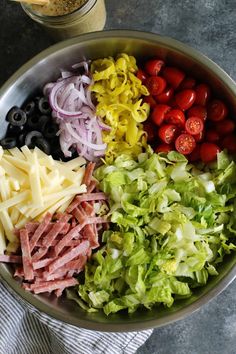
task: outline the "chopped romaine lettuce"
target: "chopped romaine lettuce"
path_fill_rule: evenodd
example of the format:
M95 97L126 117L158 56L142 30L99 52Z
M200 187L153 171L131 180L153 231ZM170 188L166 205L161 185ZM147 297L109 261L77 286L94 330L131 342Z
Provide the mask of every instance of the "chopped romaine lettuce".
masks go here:
M206 284L208 277L217 275L217 264L223 260L224 255L236 249L235 243L236 231L236 178L236 165L225 152L219 153L217 163L211 165L202 170L188 163L184 156L176 152L171 152L166 155L148 152L139 156L137 161L132 160L131 156L119 155L112 165L103 165L96 170L96 177L100 183L100 187L110 198L111 229L104 232L102 240L104 244L102 248L94 253L86 266L84 283L78 287L78 301L84 309L94 310L102 308L107 315L126 308L130 314L141 306L148 308L161 303L170 308L176 298L191 296L191 289Z

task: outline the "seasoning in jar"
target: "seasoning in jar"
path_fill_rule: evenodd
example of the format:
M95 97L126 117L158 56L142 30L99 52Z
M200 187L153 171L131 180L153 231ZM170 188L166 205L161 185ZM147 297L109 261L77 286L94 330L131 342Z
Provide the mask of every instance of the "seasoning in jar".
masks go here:
M104 0L49 0L47 4L43 5L30 5L22 3L21 5L24 11L35 21L45 27L51 36L58 40L76 36L80 34L90 32L102 30L104 28L106 20L106 12Z
M88 0L50 0L47 4L43 5L32 5L32 10L33 10L45 16L60 16L68 14L73 12L83 6Z

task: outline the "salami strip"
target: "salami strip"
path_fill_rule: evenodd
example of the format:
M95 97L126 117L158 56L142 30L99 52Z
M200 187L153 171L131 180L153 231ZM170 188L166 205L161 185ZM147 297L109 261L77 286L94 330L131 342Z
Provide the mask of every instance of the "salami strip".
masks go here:
M54 261L54 258L47 258L40 260L36 262L33 262L33 269L36 270L41 268L45 268L43 267L47 266Z
M68 214L69 213L75 209L81 202L93 201L100 200L107 200L107 196L102 192L97 192L99 193L94 193L79 195L77 196L67 209Z
M66 278L68 279L52 281L48 282L44 285L45 284L41 284L32 289L32 287L31 285L31 290L33 290L34 293L37 294L45 292L51 292L54 290L60 289L63 290L68 287L74 286L78 284L78 281L74 278Z
M0 255L0 262L13 263L22 263L22 258L21 256L13 255Z
M48 249L51 245L51 244L53 241L61 231L64 227L67 222L68 222L71 217L72 216L65 214L61 219L60 217L60 221L56 222L53 226L48 234L44 237L42 242L43 246L47 247Z
M93 172L96 164L91 162L89 162L87 166L83 177L82 184L86 184L87 188L90 185L92 177Z
M47 213L43 220L43 221L38 227L33 235L30 240L30 250L32 253L32 251L36 245L38 241L44 232L48 225L51 220L51 214Z
M32 264L32 262L30 250L30 246L28 232L26 229L22 229L21 231L20 229L20 237L22 253L22 258L23 268L25 280L33 280L34 278L34 274Z
M67 252L62 256L57 259L50 264L49 265L49 273L54 273L57 268L61 267L65 264L69 262L80 255L86 255L86 253L90 246L88 241L83 241L78 246Z

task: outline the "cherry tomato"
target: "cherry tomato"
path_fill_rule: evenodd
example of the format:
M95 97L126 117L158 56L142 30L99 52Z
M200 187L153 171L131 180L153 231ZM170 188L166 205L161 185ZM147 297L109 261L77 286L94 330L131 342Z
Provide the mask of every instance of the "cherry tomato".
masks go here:
M159 105L156 105L152 112L151 117L152 121L157 125L160 126L164 120L165 114L171 109L170 106L162 104L157 104Z
M171 124L163 124L159 129L158 134L160 138L164 143L169 144L173 142L175 138L178 131L178 129L175 125Z
M194 150L196 146L196 142L193 136L189 134L184 133L184 134L179 135L175 142L175 147L178 152L184 155L189 155Z
M158 145L155 151L156 153L165 152L169 152L173 150L173 148L170 144L166 144L165 143Z
M175 95L175 99L176 103L182 110L186 110L190 108L193 104L195 100L196 96L195 91L190 89L186 89L179 92Z
M229 119L226 119L219 122L215 123L215 127L218 134L222 136L225 135L230 134L234 131L235 127L235 122Z
M173 124L182 127L185 125L185 116L183 112L179 109L173 109L169 111L165 114L165 116L164 121L165 119L166 123Z
M158 95L162 93L165 90L166 86L166 81L162 77L152 76L146 79L145 84L146 85L148 89L150 94L153 95Z
M220 137L217 131L212 129L213 130L209 130L206 132L206 136L205 137L207 142L210 142L215 143L219 142L220 138Z
M222 148L228 149L227 150L231 153L236 153L236 136L232 134L227 136L223 139L221 146L222 144Z
M152 109L156 106L156 102L154 98L152 97L154 96L148 95L150 96L145 96L143 100L144 102L149 104Z
M138 69L137 74L136 73L137 78L141 80L143 82L147 79L147 75L146 74L142 69Z
M198 133L200 134L194 135L194 138L196 142L200 142L203 141L205 134L203 130L202 132Z
M211 162L215 160L217 156L217 153L220 152L220 147L213 143L211 143L205 142L207 143L203 143L200 148L200 152L201 160L205 163Z
M187 112L187 116L189 117L193 116L198 117L202 119L204 122L207 118L207 111L205 107L199 105L195 105L191 107Z
M163 77L165 78L168 83L169 84L175 89L179 86L185 77L185 73L177 68L173 67L165 67L162 72Z
M196 86L195 90L196 94L196 97L195 104L199 105L204 106L206 105L210 97L211 92L209 86L205 84L200 84Z
M155 97L156 101L159 103L168 103L173 96L174 92L173 88L169 87L171 88L166 88L162 93L156 96Z
M198 143L194 149L191 154L188 155L188 159L190 162L194 162L199 161L201 157L200 156L200 146Z
M155 125L150 122L145 122L143 126L144 131L147 133L147 141L149 142L153 142L154 138L155 139L157 135L157 130Z
M145 71L151 76L157 76L161 69L164 65L164 61L157 59L153 59L148 61L145 63Z
M185 125L186 132L190 134L191 135L196 135L200 134L203 130L204 129L204 125L202 119L198 117L191 117L187 119Z
M186 77L181 83L179 86L179 89L192 89L194 88L196 84L196 80L195 79L190 77Z
M213 100L209 103L208 110L208 118L213 121L219 121L225 119L228 113L228 110L225 104L220 100Z

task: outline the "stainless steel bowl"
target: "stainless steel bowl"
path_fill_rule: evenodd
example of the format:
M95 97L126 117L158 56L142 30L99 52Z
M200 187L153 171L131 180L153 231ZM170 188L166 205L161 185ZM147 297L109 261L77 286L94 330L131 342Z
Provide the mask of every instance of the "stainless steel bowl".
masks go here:
M115 31L100 32L88 34L56 44L35 57L18 70L5 84L0 91L0 110L1 114L0 121L1 130L0 135L4 136L5 128L4 120L6 112L14 105L21 105L29 95L33 94L37 89L42 88L44 84L59 77L59 68L67 67L85 58L92 59L115 55L120 52L125 52L133 55L141 60L156 56L164 59L170 64L177 65L193 76L210 84L215 93L224 98L233 112L236 113L236 85L233 81L219 66L203 55L190 47L172 39L149 33L119 30ZM131 331L142 330L154 327L159 327L183 318L198 309L218 294L232 282L236 275L236 255L225 257L224 263L219 267L219 276L211 278L206 287L197 289L191 298L179 301L170 309L160 307L152 310L141 310L131 315L125 314L118 314L107 317L101 312L90 314L82 310L73 302L63 299L57 300L50 296L35 296L23 290L20 286L12 277L11 267L0 264L0 275L16 293L38 309L55 318L76 326L92 330L107 331Z

